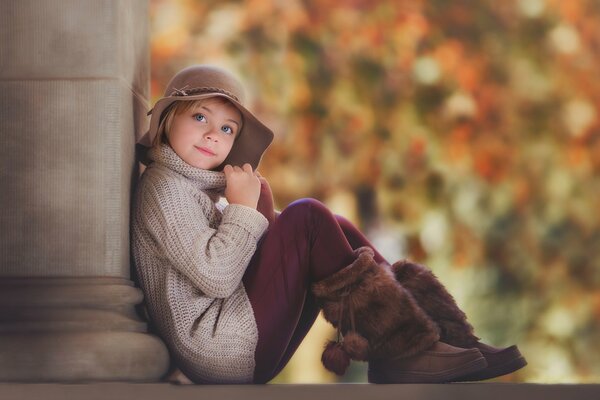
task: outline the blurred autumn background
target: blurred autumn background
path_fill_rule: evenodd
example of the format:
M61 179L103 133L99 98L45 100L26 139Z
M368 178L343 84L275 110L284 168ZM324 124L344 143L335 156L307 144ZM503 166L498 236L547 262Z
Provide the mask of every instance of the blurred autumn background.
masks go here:
M212 63L229 69L243 80L250 98L249 105L277 134L259 169L272 185L278 210L300 197L315 197L359 226L390 262L406 257L429 265L452 292L484 340L496 345L518 344L530 363L524 370L498 380L518 382L600 382L600 201L600 3L596 0L446 0L410 1L387 0L151 0L153 101L160 97L168 80L179 69L194 63ZM334 382L340 379L320 366L320 355L325 341L335 330L320 317L297 353L273 383ZM354 363L342 381L366 383L366 363Z

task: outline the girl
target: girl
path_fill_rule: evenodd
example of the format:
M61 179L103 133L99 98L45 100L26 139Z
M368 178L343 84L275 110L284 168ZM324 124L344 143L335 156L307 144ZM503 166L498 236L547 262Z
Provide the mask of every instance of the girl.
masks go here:
M274 134L243 106L242 87L226 70L200 65L186 68L175 75L151 112L150 129L141 142L150 146L147 167L138 184L133 216L133 252L138 279L145 296L150 321L169 349L174 365L196 383L266 383L278 374L287 363L321 311L338 330L338 341L328 343L321 359L327 368L342 375L351 359L369 361L369 383L438 382L486 379L511 372L527 364L515 346L499 349L480 343L454 300L427 268L403 260L390 265L348 220L331 212L315 199L298 199L276 214L269 184L256 169ZM218 202L223 195L228 205Z

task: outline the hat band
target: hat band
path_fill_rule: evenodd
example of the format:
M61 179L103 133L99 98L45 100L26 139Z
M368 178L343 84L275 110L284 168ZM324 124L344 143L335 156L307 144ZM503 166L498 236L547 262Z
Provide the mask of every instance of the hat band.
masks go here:
M180 89L174 88L170 96L183 96L194 95L202 93L219 93L224 94L234 99L235 101L240 102L237 96L226 90L220 88L212 87L200 87L187 89L187 86Z

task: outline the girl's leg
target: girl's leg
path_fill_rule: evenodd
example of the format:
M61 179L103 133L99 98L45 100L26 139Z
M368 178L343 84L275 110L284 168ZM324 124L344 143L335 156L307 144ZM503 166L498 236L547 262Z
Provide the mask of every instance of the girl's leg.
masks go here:
M256 361L255 376L255 383L265 383L272 379L285 365L312 325L319 311L309 290L310 283L324 279L348 265L355 259L352 249L334 215L319 201L312 199L300 199L290 204L272 224L261 240L243 278L243 282L254 312L258 327L259 337L255 357Z
M344 217L340 215L335 214L335 218L342 229L346 238L353 249L365 246L371 247L374 251L375 255L374 256L375 261L379 263L386 262L384 263L390 264L375 248L364 235L364 234L357 229L349 220Z
M303 310L299 320L298 324L280 361L279 364L273 373L273 377L278 375L288 363L293 356L313 325L320 312L320 308L316 305L316 301L310 290L307 295Z
M296 330L291 339L288 348L284 354L273 376L276 376L287 364L307 334L314 323L320 311L315 302L314 295L309 291L306 298L306 302ZM375 254L374 259L379 263L385 262L389 264L362 233L347 219L340 215L334 214L335 217L349 243L353 249L364 246L368 246L373 248Z

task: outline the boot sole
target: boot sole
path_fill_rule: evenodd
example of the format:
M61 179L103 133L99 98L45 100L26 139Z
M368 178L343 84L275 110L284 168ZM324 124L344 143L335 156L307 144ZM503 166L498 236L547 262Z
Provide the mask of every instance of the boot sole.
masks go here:
M368 382L376 384L391 384L414 383L445 383L453 381L461 377L483 370L487 367L487 362L483 356L463 364L456 368L435 373L406 372L404 373L394 373L394 378L390 378L369 368L368 375Z
M489 367L471 374L460 377L454 380L456 382L481 381L482 380L490 379L508 374L520 369L527 365L527 362L523 356L510 360L503 364L497 365L493 367Z

